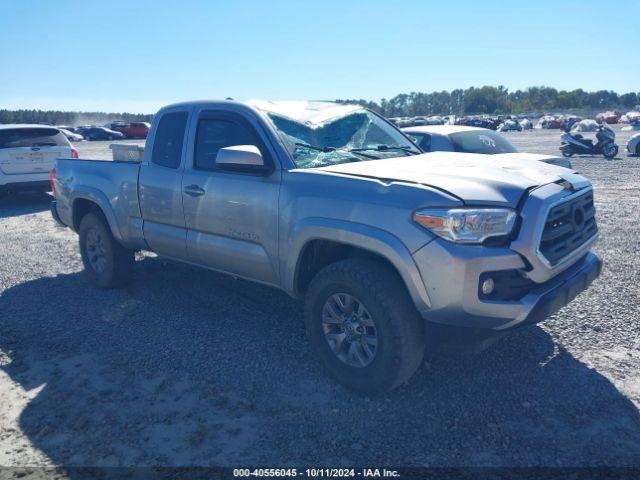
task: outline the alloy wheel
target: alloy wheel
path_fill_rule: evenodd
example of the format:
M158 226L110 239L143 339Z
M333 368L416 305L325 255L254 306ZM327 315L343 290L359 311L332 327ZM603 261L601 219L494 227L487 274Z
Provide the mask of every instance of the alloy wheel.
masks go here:
M378 338L375 324L370 314L362 302L350 294L344 293L337 293L330 296L326 301L322 309L322 327L325 338L331 350L340 361L354 368L364 368L374 360L378 349Z
M92 229L87 232L86 239L86 251L87 257L92 268L98 274L102 273L106 268L107 261L105 243L104 239L100 232L95 229Z

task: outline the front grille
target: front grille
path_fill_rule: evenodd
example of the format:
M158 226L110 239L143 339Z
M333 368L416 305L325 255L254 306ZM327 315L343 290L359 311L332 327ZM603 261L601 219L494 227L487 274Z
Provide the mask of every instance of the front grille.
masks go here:
M539 248L540 253L553 265L557 264L561 259L585 243L597 233L597 226L595 218L595 211L592 189L583 194L553 207L549 212L542 235Z

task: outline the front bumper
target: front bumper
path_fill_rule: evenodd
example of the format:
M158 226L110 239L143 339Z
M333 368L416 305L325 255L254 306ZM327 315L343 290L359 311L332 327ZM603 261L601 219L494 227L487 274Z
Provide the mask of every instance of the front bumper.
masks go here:
M601 272L601 260L594 254L589 252L545 282L535 283L521 298L514 300L482 300L478 292L480 277L483 273L505 270L515 270L526 271L527 267L521 255L507 248L489 248L481 246L458 245L436 239L414 253L414 259L428 292L431 306L423 315L426 321L454 327L465 327L485 330L502 331L524 325L540 322L560 309L588 287Z

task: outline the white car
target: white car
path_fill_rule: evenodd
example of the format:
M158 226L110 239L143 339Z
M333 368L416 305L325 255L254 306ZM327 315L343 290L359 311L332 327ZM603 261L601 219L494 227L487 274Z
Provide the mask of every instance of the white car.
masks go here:
M75 133L63 128L60 128L60 130L70 142L75 142L84 140L84 138L82 135Z
M54 167L54 163L57 158L78 158L78 152L71 145L65 136L58 128L49 126L21 124L0 125L0 196L21 190L31 190L48 191L50 187L50 172Z
M442 151L497 155L504 155L514 159L535 160L571 169L571 163L564 157L520 152L504 137L495 131L485 128L455 125L437 125L435 126L421 126L402 128L401 130L415 139L415 143L425 152Z
M630 139L627 144L627 150L629 155L640 155L640 133L633 135Z

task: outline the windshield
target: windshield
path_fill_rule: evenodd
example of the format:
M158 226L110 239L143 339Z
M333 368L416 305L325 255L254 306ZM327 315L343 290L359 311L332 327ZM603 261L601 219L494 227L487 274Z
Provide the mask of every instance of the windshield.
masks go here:
M315 168L348 162L413 155L421 153L417 147L394 127L376 115L364 109L358 109L341 116L316 123L301 118L299 120L272 112L266 112L278 132L298 168Z
M450 134L450 138L456 152L488 154L516 153L517 149L505 138L496 132L489 130L474 130Z

